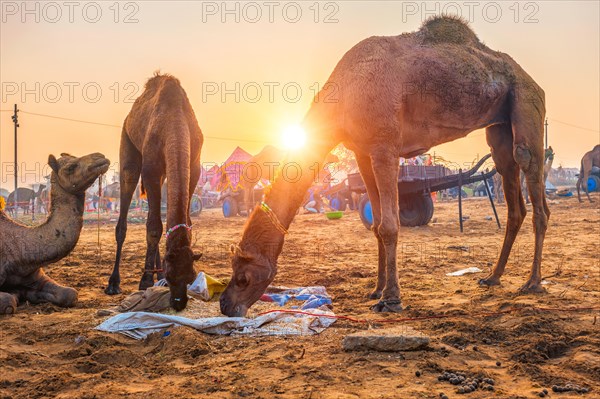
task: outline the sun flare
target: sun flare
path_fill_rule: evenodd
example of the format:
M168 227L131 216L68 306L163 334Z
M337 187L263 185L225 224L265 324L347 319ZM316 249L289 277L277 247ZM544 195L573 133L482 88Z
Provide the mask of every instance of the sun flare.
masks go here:
M296 150L301 148L305 146L307 138L306 133L303 128L297 125L296 125L286 127L284 130L281 138L283 146L287 149L292 150Z

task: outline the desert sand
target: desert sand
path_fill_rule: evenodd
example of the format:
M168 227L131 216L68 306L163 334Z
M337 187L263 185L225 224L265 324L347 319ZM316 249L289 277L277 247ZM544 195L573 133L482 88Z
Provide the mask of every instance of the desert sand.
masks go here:
M579 204L575 198L560 198L549 201L552 214L545 243L542 268L547 294L520 295L518 289L529 273L533 247L531 208L515 245L501 287L480 288L476 281L487 273L497 257L504 234L488 216L493 215L487 199L468 199L464 202L465 232L459 233L456 202L437 202L433 221L428 226L401 229L398 259L404 313L379 315L368 310L375 301L365 299L375 283L377 248L373 235L361 223L356 212L347 211L342 219L329 221L322 215L298 215L290 229L274 284L289 286L324 285L332 296L334 313L372 320L447 315L452 317L402 322L432 337L428 350L401 353L345 352L340 344L345 335L364 329L386 327L383 323L356 323L340 319L320 335L301 337L236 337L208 335L186 328L172 328L168 337L158 333L141 342L92 329L106 318L97 316L97 310L113 306L138 287L145 249L145 225L130 223L121 269L123 294L112 298L103 293L114 259L114 222L102 221L99 229L92 215L85 225L79 245L69 257L47 268L48 275L79 290L79 304L73 309L62 309L49 304L20 306L16 315L0 317L0 398L223 398L439 398L442 391L450 398L462 397L453 385L437 378L444 370L495 379L495 391L478 391L465 395L470 398L534 398L544 388L572 383L592 389L582 397L600 398L600 311L565 312L568 308L600 307L600 197L595 193L596 204ZM224 219L219 209L210 209L194 220L195 249L205 254L195 267L213 276L227 279L230 275L229 245L239 240L246 218ZM473 266L483 269L481 273L449 278L446 273ZM493 316L477 316L485 312L499 312L516 306L524 310ZM550 392L550 397L573 398L582 394ZM504 227L506 205L497 208ZM553 311L531 310L530 306L558 309Z

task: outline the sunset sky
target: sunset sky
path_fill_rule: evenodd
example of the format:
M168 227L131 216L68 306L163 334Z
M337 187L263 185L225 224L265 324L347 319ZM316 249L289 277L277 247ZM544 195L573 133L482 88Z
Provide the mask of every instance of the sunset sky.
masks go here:
M476 33L490 48L508 53L527 71L546 92L550 142L556 153L554 166L577 167L582 155L600 141L599 91L600 43L599 1L584 1L491 2L480 2L471 10L465 2L454 2L460 8L447 6L448 2L352 1L324 2L227 2L230 14L224 13L223 2L168 1L104 2L80 2L71 10L61 2L53 8L39 2L26 3L31 13L24 13L22 2L3 1L0 34L0 80L2 84L0 122L1 187L12 190L13 128L10 111L15 103L20 107L19 160L26 163L31 183L37 165L44 165L49 153L69 152L78 155L101 151L114 162L118 161L120 128L48 118L24 113L35 113L120 126L136 98L142 91L145 80L157 69L179 78L189 97L205 136L202 162L222 162L238 144L251 153L256 153L266 144L280 145L280 134L286 127L300 122L318 86L324 83L342 55L360 40L373 35L394 35L418 29L423 19L439 10L469 18ZM483 131L475 131L467 138L432 149L437 154L456 162L467 162L488 152ZM222 89L230 90L223 99Z

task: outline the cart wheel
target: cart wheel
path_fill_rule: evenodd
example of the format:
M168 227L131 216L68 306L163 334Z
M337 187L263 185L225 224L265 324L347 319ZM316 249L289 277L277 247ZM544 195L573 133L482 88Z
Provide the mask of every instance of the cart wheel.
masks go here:
M358 207L359 207L359 215L362 222L365 227L370 231L373 223L373 217L371 203L369 198L367 194L363 194L360 199Z
M431 219L433 215L433 202L430 195L418 193L419 194L411 194L402 196L399 201L400 213L400 222L402 226L411 227L419 226L427 224Z
M593 176L589 176L588 179L587 183L588 191L591 192L598 191L598 190L600 187L600 179L598 176L592 175Z
M201 200L197 195L193 195L192 198L190 205L190 215L193 216L198 216L201 212L203 208L203 205Z
M230 197L227 197L223 202L222 209L224 217L227 218L235 216L238 214L238 205L236 200Z

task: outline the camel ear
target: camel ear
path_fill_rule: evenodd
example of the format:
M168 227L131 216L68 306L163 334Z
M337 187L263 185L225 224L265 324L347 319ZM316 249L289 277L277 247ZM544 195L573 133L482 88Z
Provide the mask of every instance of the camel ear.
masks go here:
M48 164L54 172L58 172L60 168L59 164L57 160L54 155L49 155L48 162Z

